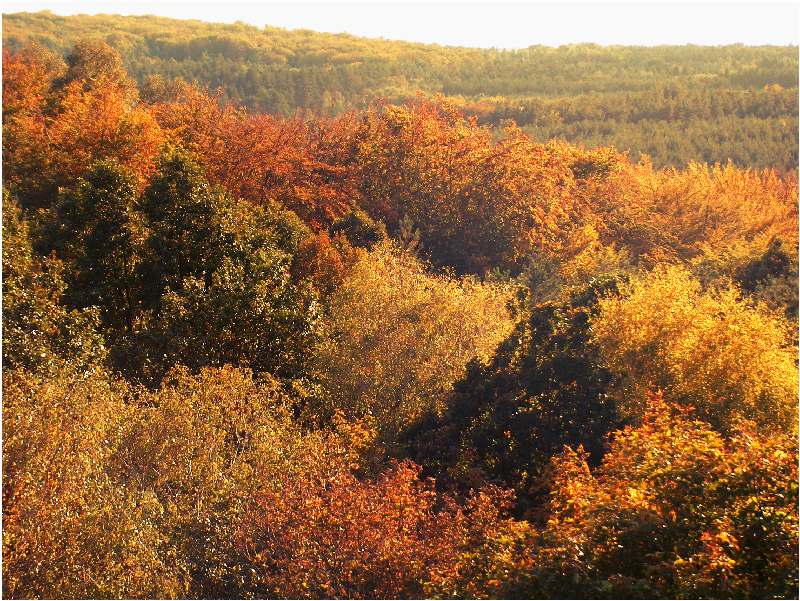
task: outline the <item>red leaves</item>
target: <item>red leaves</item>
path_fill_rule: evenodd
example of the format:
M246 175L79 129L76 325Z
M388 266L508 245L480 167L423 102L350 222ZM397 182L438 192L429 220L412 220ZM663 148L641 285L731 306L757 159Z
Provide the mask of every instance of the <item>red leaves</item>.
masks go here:
M420 468L411 462L394 465L375 480L360 480L348 472L336 472L316 481L290 477L266 483L240 529L240 546L244 555L257 569L257 590L262 594L284 597L373 598L421 597L426 595L424 584L437 589L464 585L462 572L470 570L470 586L480 587L483 576L467 558L492 539L493 534L508 526L502 515L510 500L508 494L492 488L473 496L463 508L449 498L438 499L433 481L419 479ZM480 560L488 562L492 556L488 553Z

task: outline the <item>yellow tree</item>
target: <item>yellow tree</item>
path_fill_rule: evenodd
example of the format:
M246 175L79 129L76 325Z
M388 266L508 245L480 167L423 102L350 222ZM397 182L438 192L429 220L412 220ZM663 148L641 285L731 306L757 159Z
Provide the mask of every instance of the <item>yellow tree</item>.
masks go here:
M393 440L399 431L427 411L435 409L451 386L465 371L466 364L473 359L488 360L499 342L511 332L512 321L506 306L511 294L510 288L466 278L428 275L423 263L391 244L383 244L369 252L361 251L358 259L330 298L329 332L319 351L316 371L325 391L329 410L342 409L350 417L372 416L387 441Z
M738 416L749 418L766 427L794 428L798 392L797 383L796 351L789 342L789 325L781 316L762 307L754 307L740 299L738 290L704 291L685 269L678 267L658 268L622 287L621 295L600 300L600 313L591 325L594 340L599 346L602 358L621 381L617 394L622 411L633 416L640 416L643 408L629 399L645 398L648 392L661 389L668 399L696 407L700 416L725 430L730 428Z

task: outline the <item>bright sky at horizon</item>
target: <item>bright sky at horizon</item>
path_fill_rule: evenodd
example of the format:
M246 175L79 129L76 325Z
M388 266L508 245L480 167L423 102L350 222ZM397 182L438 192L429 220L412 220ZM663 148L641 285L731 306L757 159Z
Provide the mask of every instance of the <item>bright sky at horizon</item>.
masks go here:
M606 45L615 44L645 45L668 44L693 44L710 45L740 43L751 45L797 45L800 15L796 2L624 2L604 2L596 1L549 3L512 1L490 2L443 0L436 2L358 1L274 2L231 0L226 2L199 0L132 1L68 0L3 0L3 13L49 11L59 15L104 13L128 15L152 15L217 22L241 21L256 25L352 34L361 36L474 47L520 48L538 44L554 46L571 43L590 42Z

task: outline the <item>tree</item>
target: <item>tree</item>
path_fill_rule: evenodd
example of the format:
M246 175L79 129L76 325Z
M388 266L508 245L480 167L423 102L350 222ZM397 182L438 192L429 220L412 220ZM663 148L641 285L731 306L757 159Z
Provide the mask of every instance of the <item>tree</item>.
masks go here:
M779 598L795 595L798 589L797 437L781 433L759 436L751 426L743 423L728 441L705 423L655 397L651 399L639 426L630 426L617 433L601 466L591 473L581 451L566 450L555 461L554 487L550 508L550 517L535 553L526 593L533 596L686 598L690 597Z
M304 432L292 419L294 399L289 389L267 374L255 379L251 371L229 367L206 368L193 375L185 368L175 368L169 372L157 390L151 393L133 416L121 444L105 467L132 495L148 499L160 512L156 520L165 548L170 549L180 568L179 575L186 588L182 596L201 598L237 598L250 596L248 586L254 566L241 554L237 545L246 513L263 481L269 482L284 477L301 481L315 469L346 465L351 459L345 436L333 432Z
M4 165L8 165L7 184L19 187L22 207L50 207L56 199L59 187L72 187L78 177L84 176L95 162L101 160L115 160L132 171L140 188L153 172L154 162L164 138L160 128L149 114L136 104L136 91L120 67L120 58L109 48L92 43L79 45L70 57L70 66L66 80L57 78L60 71L54 59L34 47L8 56L8 64L4 66L4 83L9 87L4 94L4 116L8 129L4 129Z
M792 428L795 421L797 386L796 350L789 347L788 324L779 316L761 307L753 307L741 299L736 289L703 292L699 283L680 267L664 267L620 287L620 294L600 299L600 312L591 322L592 339L599 347L604 364L619 378L615 396L623 414L634 418L642 416L642 407L630 401L661 389L668 400L696 407L699 416L726 433L741 415L768 429Z
M422 262L391 244L382 244L369 252L361 251L355 263L329 298L329 329L317 353L315 372L325 391L323 415L339 408L350 418L372 416L381 434L381 442L394 446L399 433L424 413L438 410L443 397L471 360L485 360L512 328L506 306L510 293L509 288L470 279L428 275Z
M344 281L349 270L357 259L357 253L345 236L341 235L337 236L332 240L325 231L307 238L299 245L292 267L292 275L296 280L308 280L324 300Z
M521 270L524 255L538 246L552 243L559 223L566 217L569 198L566 192L574 178L566 163L557 159L555 149L533 143L514 127L508 129L504 138L494 145L490 131L462 117L452 103L440 99L435 102L423 100L403 106L371 107L362 123L357 156L363 207L372 217L383 220L391 232L397 231L401 218L408 217L420 228L422 243L436 264L453 266L457 271L483 274L493 267Z
M79 180L76 190L67 195L59 207L60 227L65 239L63 252L74 270L70 277L69 300L76 307L99 306L104 324L112 338L124 332L130 334L134 331L141 308L143 292L142 271L146 255L145 241L148 235L146 225L138 209L135 179L119 165L113 162L96 163L84 179Z
M597 300L620 284L616 278L604 277L593 281L562 299L533 304L524 296L520 301L515 329L498 347L491 361L484 365L472 365L445 400L446 410L439 415L427 415L406 433L412 457L443 482L465 490L486 482L499 482L516 490L518 498L517 512L531 518L541 518L540 506L547 491L547 470L551 457L565 445L584 446L593 465L599 464L607 447L606 436L622 424L616 406L608 393L613 381L612 373L602 365L602 355L590 339L589 319L597 313Z
M59 70L58 63L55 56L39 47L29 46L13 53L4 47L3 52L3 161L4 185L16 189L21 198L21 204L26 205L41 192L41 179L50 167L43 149L47 145L46 130L46 115L51 96L51 85Z
M79 370L102 363L107 355L103 339L99 333L100 325L99 312L94 309L70 310L64 306L64 296L67 285L64 279L64 264L53 257L46 259L35 254L32 248L28 225L17 205L7 195L4 201L3 223L3 361L7 369L24 369L34 372L42 369L51 370L66 362Z
M163 508L148 494L139 494L135 487L114 480L110 461L123 443L128 426L135 418L137 405L127 386L94 369L87 370L75 365L36 375L21 370L3 370L3 594L9 598L60 597L90 598L101 597L180 597L186 594L178 558L170 551L159 528Z
M137 189L141 190L154 172L161 147L165 140L163 132L150 114L132 100L126 90L120 87L113 75L99 75L87 90L80 79L64 86L56 109L48 121L48 144L44 147L54 171L45 175L51 178L52 187L67 185L86 173L89 167L99 160L115 160L129 170L135 176Z
M798 316L798 257L796 252L786 248L780 238L773 238L760 257L740 267L736 274L736 278L743 290L754 295L758 299L762 299L772 306L784 308L787 318L791 320L796 320Z
M66 58L67 69L62 82L58 82L64 87L74 82L78 82L87 90L102 81L102 85L115 84L128 94L135 96L137 92L134 82L130 80L126 71L123 66L120 54L102 40L96 39L84 39L76 42Z
M211 187L205 179L202 169L192 156L177 147L166 152L159 159L158 173L151 181L142 196L141 207L153 232L147 241L152 259L147 266L150 271L147 275L148 283L147 296L150 304L157 303L168 288L177 289L186 277L196 277L209 281L215 269L219 266L226 251L225 223L221 217L231 204L222 190Z
M151 355L161 370L178 363L197 369L204 366L221 366L228 364L247 366L259 373L268 372L287 378L299 378L305 375L310 354L319 334L319 310L313 292L292 282L290 271L291 257L282 251L257 247L244 261L226 256L207 281L192 277L185 278L179 287L169 290L161 297L157 317L142 335L153 344Z
M127 365L154 383L176 362L197 369L204 366L247 365L257 372L269 372L288 377L302 377L307 356L317 336L319 313L314 293L305 284L296 285L291 276L292 258L309 232L294 214L277 206L258 207L244 201L233 201L224 191L209 185L200 166L187 152L173 148L162 157L159 172L142 196L141 206L151 231L146 241L147 259L142 268L147 319L137 334L118 349L116 361L119 366Z
M199 158L210 181L223 186L233 195L263 206L278 202L295 213L315 228L325 227L352 208L354 203L355 187L348 162L353 144L353 131L348 121L304 121L298 117L281 119L262 114L253 115L225 101L220 94L211 95L194 86L182 85L173 101L159 102L150 107L150 111L165 130L171 133Z
M387 238L385 227L381 222L375 223L364 211L356 210L337 220L330 226L329 231L330 236L333 237L340 233L344 235L352 246L369 249Z
M438 502L433 482L418 479L420 469L407 461L390 467L375 480L360 481L347 472L338 472L319 480L304 481L285 477L269 484L258 494L241 534L240 546L253 569L251 591L258 596L304 598L415 598L434 594L450 597L455 589L466 596L481 595L498 588L492 586L492 577L499 575L516 542L524 539L524 528L519 528L505 516L509 494L488 487L460 506L449 496Z

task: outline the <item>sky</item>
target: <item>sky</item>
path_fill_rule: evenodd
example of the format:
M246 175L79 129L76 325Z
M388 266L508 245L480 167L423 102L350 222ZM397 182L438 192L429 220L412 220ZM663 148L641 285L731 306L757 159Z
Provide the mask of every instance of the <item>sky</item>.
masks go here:
M475 47L520 48L538 44L553 46L571 43L590 42L606 45L613 44L647 45L666 44L797 44L800 14L797 2L663 2L647 1L614 3L595 1L553 3L513 1L488 2L444 0L435 2L375 0L343 2L332 0L281 2L234 0L164 0L160 2L121 0L3 0L3 13L48 10L60 15L105 13L129 15L152 15L217 22L241 21L256 25L352 34L361 36Z

